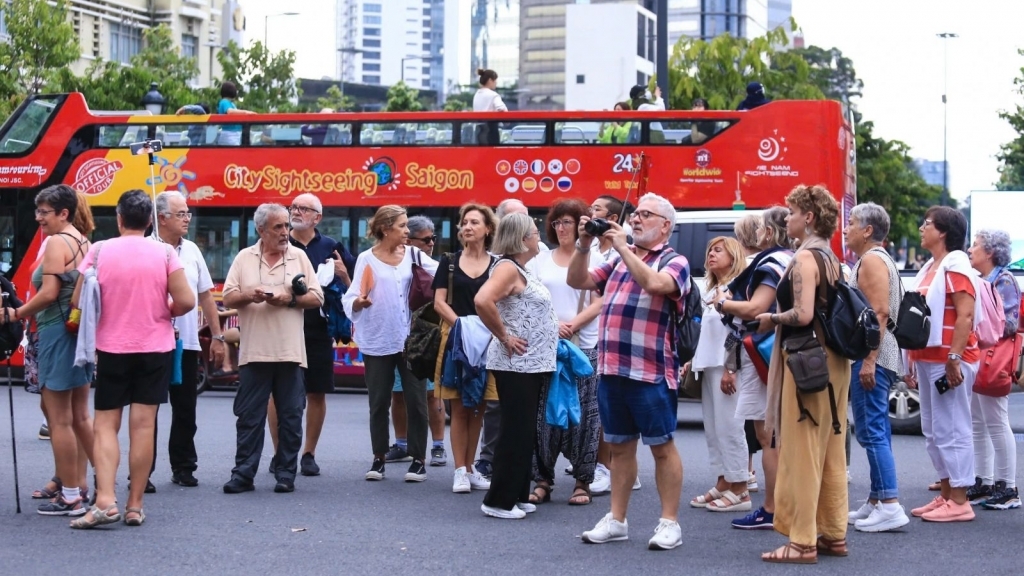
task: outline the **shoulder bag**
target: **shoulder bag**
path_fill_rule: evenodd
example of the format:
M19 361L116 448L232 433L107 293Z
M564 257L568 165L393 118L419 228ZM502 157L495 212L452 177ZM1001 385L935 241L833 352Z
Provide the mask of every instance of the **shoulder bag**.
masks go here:
M417 309L412 315L409 335L406 340L404 347L405 359L411 372L419 379L428 379L434 377L441 345L440 318L431 301ZM453 300L453 283L454 271L458 260L457 256L446 252L445 256L448 260L448 290L446 301L450 307Z
M434 278L422 265L422 251L414 247L409 247L412 251L413 260L412 267L412 279L408 295L409 307L410 311L416 311L428 304L432 305L434 298L434 290L432 286Z

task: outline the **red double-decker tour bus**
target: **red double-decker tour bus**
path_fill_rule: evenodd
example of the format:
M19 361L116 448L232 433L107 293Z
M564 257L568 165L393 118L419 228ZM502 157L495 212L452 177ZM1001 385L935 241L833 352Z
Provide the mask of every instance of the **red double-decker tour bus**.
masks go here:
M454 248L458 207L471 199L494 206L506 198L519 198L539 217L558 197L579 197L588 203L603 194L625 197L642 152L647 163L643 188L667 197L679 211L764 208L779 203L796 184L824 184L843 205L842 225L856 200L853 133L840 104L833 101L777 101L751 111L579 112L518 112L496 113L448 112L152 116L144 113L90 111L81 93L31 96L0 129L0 267L24 292L41 239L34 217L34 195L44 187L63 182L89 196L97 225L94 241L117 235L114 207L121 192L135 188L157 193L174 189L185 195L194 214L189 235L203 251L215 280L224 278L235 254L256 239L252 216L257 205L267 202L289 203L291 197L307 191L318 195L325 207L320 231L345 243L354 254L369 247L366 225L376 206L396 203L435 220L438 252ZM133 157L128 146L154 137L164 142L151 171L146 155ZM242 131L238 145L219 145L221 132ZM834 248L843 254L840 233Z

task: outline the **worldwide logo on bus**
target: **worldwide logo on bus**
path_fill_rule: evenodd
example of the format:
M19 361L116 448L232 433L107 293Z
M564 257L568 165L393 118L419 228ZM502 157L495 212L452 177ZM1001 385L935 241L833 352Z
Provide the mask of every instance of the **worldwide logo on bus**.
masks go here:
M371 157L367 161L363 167L368 171L377 175L377 185L380 187L390 187L390 189L396 189L399 183L400 175L397 170L395 162L389 157L383 157L375 160Z
M113 183L116 173L124 167L121 161L111 161L101 158L95 158L87 161L79 168L74 180L73 188L87 195L97 195L106 192Z
M711 162L711 154L709 150L703 148L696 150L695 160L698 167L702 168L706 168Z

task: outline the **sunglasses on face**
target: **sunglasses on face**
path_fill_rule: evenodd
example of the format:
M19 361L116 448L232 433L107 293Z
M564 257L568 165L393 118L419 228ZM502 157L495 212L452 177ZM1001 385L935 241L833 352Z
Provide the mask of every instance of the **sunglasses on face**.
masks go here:
M427 244L431 244L436 243L438 236L434 235L427 236L418 238L410 238L410 240L417 241Z

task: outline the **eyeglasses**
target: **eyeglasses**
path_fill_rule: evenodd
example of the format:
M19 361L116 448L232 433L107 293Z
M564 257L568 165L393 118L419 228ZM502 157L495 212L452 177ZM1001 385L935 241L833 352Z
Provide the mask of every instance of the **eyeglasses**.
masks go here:
M165 215L174 217L180 220L188 221L192 219L193 215L190 211L181 211L180 212L170 213L165 213Z
M434 235L427 236L418 238L410 238L410 240L415 241L421 242L425 244L431 244L436 243L438 236Z
M533 231L524 236L524 240L530 239L534 237L539 237L540 235L539 230L534 229Z
M557 229L563 227L568 227L570 228L576 226L576 221L569 219L563 219L552 222L552 228Z
M664 216L647 210L636 210L631 216L636 217L642 220L648 220L652 217L656 216L668 220Z
M933 220L931 219L925 219L922 224L920 228L924 228L929 226L933 224Z
M46 215L51 213L55 213L57 211L54 209L36 209L34 214L38 217L42 217Z
M289 207L289 212L299 212L304 215L315 214L319 214L319 211L313 208L303 206L293 205Z

